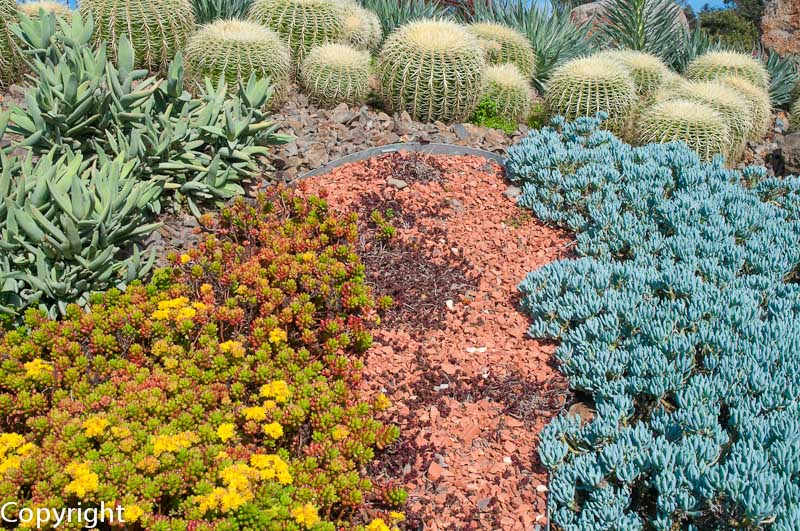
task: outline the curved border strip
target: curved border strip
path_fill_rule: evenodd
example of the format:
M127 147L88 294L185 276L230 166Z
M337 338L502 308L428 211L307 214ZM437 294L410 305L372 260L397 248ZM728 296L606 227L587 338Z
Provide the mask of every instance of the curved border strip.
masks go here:
M294 182L309 177L325 174L338 167L347 164L369 159L383 154L406 151L432 154L460 156L467 155L478 156L495 161L505 168L506 159L502 155L481 149L451 144L410 142L408 143L397 143L365 149L334 160L320 167L299 176L290 182Z

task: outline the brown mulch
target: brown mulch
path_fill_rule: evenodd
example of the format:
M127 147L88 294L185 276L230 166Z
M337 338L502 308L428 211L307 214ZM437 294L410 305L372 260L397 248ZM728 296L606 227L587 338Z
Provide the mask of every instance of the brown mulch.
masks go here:
M303 180L298 188L305 193L325 196L334 210L359 212L362 236L361 247L369 281L378 295L389 293L397 300L375 335L375 346L367 353L364 383L372 392L384 391L394 403L386 418L400 425L402 439L377 460L371 471L374 477L398 480L409 490L408 530L528 530L545 523L546 475L536 455L540 429L568 404L567 384L552 362L555 346L526 337L527 317L518 311L517 285L529 271L568 254L572 243L569 234L544 226L502 194L507 187L501 166L477 157L426 156L392 154L334 169L330 174ZM397 232L388 239L377 238L378 226L370 217L372 212L388 213ZM408 186L390 184L399 179Z

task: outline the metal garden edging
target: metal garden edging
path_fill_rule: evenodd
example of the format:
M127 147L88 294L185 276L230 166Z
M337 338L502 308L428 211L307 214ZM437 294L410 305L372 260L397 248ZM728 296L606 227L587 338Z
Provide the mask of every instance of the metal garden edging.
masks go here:
M369 159L381 155L399 152L413 152L437 155L444 155L461 156L466 155L482 157L496 162L505 168L506 159L502 155L481 149L451 144L410 142L408 143L397 143L365 149L334 160L320 167L294 178L291 182L318 175L323 175L340 166Z

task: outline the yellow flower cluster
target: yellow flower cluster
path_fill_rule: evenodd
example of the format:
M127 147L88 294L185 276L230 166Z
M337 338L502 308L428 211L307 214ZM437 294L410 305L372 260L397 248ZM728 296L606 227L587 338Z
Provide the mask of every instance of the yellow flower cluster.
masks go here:
M30 453L36 446L32 443L26 443L22 435L15 433L2 433L0 436L0 477L4 474L7 469L14 468L19 468L23 457Z
M198 442L199 438L193 432L187 431L174 435L154 436L152 441L153 447L153 454L157 457L164 453L171 452L175 452L181 449L189 448L193 444Z
M52 364L43 360L39 358L35 358L35 359L31 361L24 364L23 366L26 372L26 377L34 379L38 378L45 373L52 372L53 368Z
M318 515L316 507L308 503L307 503L292 510L292 515L294 518L296 523L305 527L306 528L310 528L317 523L320 519Z
M271 343L276 344L287 341L288 337L287 332L279 328L277 328L272 330L269 334L269 340Z
M247 420L262 421L266 419L267 408L258 406L254 406L252 407L247 407L242 409L243 414Z
M227 354L231 354L235 358L242 358L245 354L245 349L241 343L236 341L227 341L220 344L219 347L221 352Z
M235 428L234 424L230 423L222 423L218 428L216 433L223 442L225 442L230 439L235 435Z
M345 438L350 434L349 429L345 426L340 424L334 427L332 431L332 437L334 441L339 441Z
M87 493L97 491L99 486L99 479L96 473L91 472L89 462L74 462L66 467L66 472L74 479L65 487L65 494L73 493L80 498L84 497Z
M105 429L109 423L107 419L100 417L92 417L83 422L82 426L84 429L86 436L91 438L97 436L102 435Z
M180 263L185 265L191 261L191 256L188 254L185 253L180 255Z
M266 455L262 454L253 454L250 458L250 464L261 472L261 478L265 480L277 479L278 482L284 485L292 484L292 477L290 473L288 464L277 455L273 454Z
M190 319L196 315L197 311L207 308L205 304L201 302L195 302L190 305L188 297L180 297L168 300L158 302L158 309L152 314L152 318L158 320L167 320L172 318L176 321Z
M276 422L272 422L263 426L265 434L274 439L280 438L284 433L283 428L280 424Z
M139 506L135 504L125 506L123 514L123 518L126 523L130 523L134 522L140 518L144 514L144 510Z
M274 398L277 403L283 403L287 402L291 394L291 392L286 382L282 380L277 380L264 385L260 388L260 396L264 398Z
M388 409L392 404L389 398L383 393L379 393L375 399L375 406L376 410L380 411L384 411Z

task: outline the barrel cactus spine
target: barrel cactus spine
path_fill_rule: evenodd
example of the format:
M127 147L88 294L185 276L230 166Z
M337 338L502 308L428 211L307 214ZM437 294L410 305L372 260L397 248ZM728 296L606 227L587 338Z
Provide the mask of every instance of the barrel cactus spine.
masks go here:
M7 87L19 77L21 66L21 59L14 43L16 38L11 30L11 26L17 23L19 18L17 8L17 3L13 0L0 0L0 89Z
M376 14L355 4L349 4L344 7L345 12L344 25L344 41L350 45L358 49L374 52L378 50L383 37L382 28L380 20Z
M646 97L652 94L669 78L670 71L664 62L656 56L643 52L627 50L608 50L597 55L612 60L628 71L636 86L638 94L642 97Z
M513 63L504 63L499 65L492 65L487 68L484 94L484 98L494 102L499 116L514 123L523 123L530 114L535 94L528 79L524 76Z
M281 102L289 89L291 64L289 48L274 31L255 23L242 20L220 20L204 26L190 38L186 48L186 62L188 75L201 87L207 77L215 84L221 76L230 85L247 81L254 72L260 78L269 78L273 87L273 94L269 103L273 106Z
M137 66L155 72L165 72L176 53L183 50L190 36L196 29L194 10L190 0L81 0L80 11L84 18L93 17L96 43L105 42L114 56L120 37L126 35L130 41L135 52Z
M707 53L694 59L687 67L685 74L687 78L696 81L703 81L716 79L732 75L742 77L764 90L769 90L770 78L769 73L762 62L747 54L729 51L716 51Z
M411 22L398 28L386 39L378 60L378 76L385 105L389 111L407 111L415 120L451 122L466 120L474 111L482 94L486 64L483 51L477 38L459 24L448 20L427 19Z
M608 115L607 125L612 130L618 132L623 130L630 114L634 111L639 100L635 85L627 70L611 59L600 57L584 57L567 62L554 71L545 89L545 104L552 115L560 115L570 120L580 117L594 116L601 111Z
M768 92L758 87L746 79L736 76L730 76L720 80L723 84L733 89L748 101L752 118L750 139L761 139L767 132L772 123L772 107L770 97Z
M523 75L529 78L535 74L535 52L529 41L525 36L514 29L504 25L496 23L481 22L468 25L467 29L478 38L482 44L487 55L487 60L491 64L513 63Z
M715 155L724 154L728 151L731 141L730 129L722 115L707 105L686 99L674 99L659 102L643 111L636 123L636 133L639 144L664 143L682 140L704 160L711 160Z
M298 68L307 54L313 47L332 42L340 42L344 36L344 26L346 6L333 0L254 0L247 15L249 20L266 26L276 32L287 42L291 49L294 71Z
M371 58L368 52L343 44L330 43L312 49L307 55L300 68L299 77L301 83L312 101L319 105L326 107L332 107L341 103L360 104L366 100L370 90L370 62Z
M41 11L55 14L57 16L64 17L69 16L71 12L68 6L63 3L52 1L43 0L41 1L27 2L23 4L19 4L19 11L30 18L34 18L38 17Z
M687 83L679 89L673 89L668 99L684 99L698 102L715 110L724 118L729 128L730 140L730 147L724 152L731 158L738 158L743 151L746 139L750 136L752 125L754 121L753 113L747 100L735 90L718 81Z

